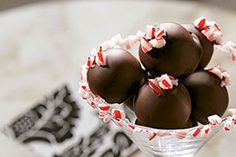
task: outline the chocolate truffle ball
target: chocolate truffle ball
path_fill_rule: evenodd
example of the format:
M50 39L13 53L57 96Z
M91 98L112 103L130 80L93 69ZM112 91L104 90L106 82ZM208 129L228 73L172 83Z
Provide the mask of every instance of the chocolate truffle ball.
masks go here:
M189 120L191 112L191 100L187 90L181 83L177 86L170 90L165 90L163 94L159 95L152 89L148 83L146 83L139 91L138 95L134 104L134 111L137 117L137 124L149 127L163 129L176 129L192 127L192 124L190 120Z
M210 61L213 54L214 47L214 43L208 40L205 36L205 35L200 32L194 25L195 24L183 24L183 28L184 27L193 35L191 36L196 36L197 37L199 41L195 40L195 41L200 48L201 46L202 54L199 65L198 64L198 69L202 69L206 67ZM196 37L192 37L194 38ZM200 40L200 44L199 42Z
M188 90L191 97L192 105L192 117L196 120L203 124L205 124L209 123L208 120L208 116L216 114L219 116L223 115L228 105L228 93L226 87L221 87L221 79L217 76L207 71L199 71L192 74L188 77L185 79L183 83Z
M157 28L163 29L166 31L166 35L164 38L166 42L165 46L161 48L153 48L149 51L145 53L140 46L139 51L139 56L141 61L144 66L153 76L157 76L166 73L175 77L179 77L180 76L185 77L189 75L196 70L200 60L201 54L201 50L197 44L194 41L192 37L188 31L184 27L179 24L173 23L164 23L157 26Z
M140 84L144 78L144 73L138 60L131 54L127 51L123 49L119 48L113 48L102 52L106 54L106 65L102 66L95 64L95 66L88 69L87 78L88 83L89 87L94 94L98 95L102 98L109 103L120 103L124 101L131 96L133 92L139 88Z

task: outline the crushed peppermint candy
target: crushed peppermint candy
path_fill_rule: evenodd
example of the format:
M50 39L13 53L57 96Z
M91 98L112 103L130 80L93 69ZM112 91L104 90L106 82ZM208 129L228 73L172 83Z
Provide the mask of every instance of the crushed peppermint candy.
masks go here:
M232 122L235 126L236 124L236 115L233 115L232 118Z
M210 126L209 125L205 125L202 129L202 131L204 134L205 135L209 135L210 134L212 130Z
M158 134L156 132L152 131L150 131L146 130L146 131L148 135L149 141L151 141L156 137L157 137Z
M87 69L95 66L94 64L95 60L95 56L89 56L87 59L87 63L86 64L87 66L86 67Z
M148 80L149 84L149 85L159 96L163 94L163 90L169 90L173 89L173 86L178 86L178 80L177 80L173 77L166 74L164 74L160 77L158 77L154 79L150 79Z
M111 114L112 112L112 117L115 119L124 119L125 118L125 114L122 110L118 109L112 109Z
M98 108L103 111L107 111L111 109L111 106L107 104L98 104Z
M224 52L227 52L231 54L231 59L234 61L236 61L236 45L235 43L231 41L226 41L228 42L223 43L223 33L222 33L220 28L216 22L214 21L210 21L205 18L205 17L201 17L197 19L194 22L195 27L203 33L207 38L207 39L216 44L216 46L215 47Z
M166 30L156 27L158 26L147 25L146 27L146 31L144 36L142 37L141 42L141 48L144 53L146 53L154 48L161 48L165 46L166 44L166 40L164 38L166 35Z
M230 131L232 129L233 125L233 123L232 118L230 118L226 120L224 124L224 130L226 131Z
M156 132L152 132L150 135L149 140L150 141L154 139L157 135L157 133Z
M107 61L106 62L107 58L106 55L107 57L106 53L103 52L102 47L103 46L100 46L98 52L96 54L95 59L96 63L100 66L105 66Z
M90 94L91 92L87 84L85 83L81 84L81 85L79 89L79 93L82 97L84 99L89 99L91 95Z
M200 128L196 128L196 129L192 131L191 135L196 138L196 137L200 135L201 131L201 129Z
M179 131L174 132L176 133L176 137L182 140L183 139L186 137L187 133L186 131L181 130Z
M99 111L99 113L98 117L104 120L102 121L105 123L109 123L111 121L112 117L108 112L104 111L100 110L102 111Z
M217 115L213 115L211 116L210 117L209 115L208 120L212 126L216 126L220 124L222 122L222 118Z
M210 21L205 18L205 17L201 17L197 19L194 22L195 27L201 31L207 38L209 40L212 42L213 42L217 45L223 44L222 43L223 39L223 35L220 29L220 28L215 21Z
M224 69L220 68L220 66L218 65L214 67L208 69L208 72L210 72L214 74L220 78L221 80L221 87L222 87L226 86L230 84L230 76Z

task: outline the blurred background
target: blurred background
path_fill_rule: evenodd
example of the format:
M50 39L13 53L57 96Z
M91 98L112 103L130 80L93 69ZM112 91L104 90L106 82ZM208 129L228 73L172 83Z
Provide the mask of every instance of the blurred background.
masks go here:
M86 116L81 113L79 117L74 101L75 100L81 111L90 112L83 108L83 103L78 97L78 92L80 68L85 61L89 50L98 44L110 38L115 34L120 33L124 36L136 33L137 30L143 30L147 24L154 24L164 22L190 23L200 16L204 16L217 22L221 27L224 34L225 40L231 40L236 42L236 10L236 0L191 0L187 1L181 0L172 1L168 0L163 1L159 0L123 0L121 1L97 0L5 0L0 0L0 115L0 127L3 131L0 134L0 154L4 157L34 157L57 156L66 157L83 156L76 154L75 147L75 142L78 146L78 140L74 135L81 135L78 131L82 125L83 127L94 118L91 112L91 118L81 118L80 122L71 124L72 120L64 119L74 130L67 131L62 138L55 138L56 142L51 141L44 143L46 141L41 132L46 130L41 127L50 124L49 128L55 124L40 121L45 107L48 111L47 105L53 100L61 99L65 102L64 98L69 95L73 97L69 104L76 113L71 113L69 117L75 118ZM222 131L202 148L197 157L207 157L211 156L218 157L233 157L236 149L236 128L230 132L226 134ZM230 60L228 55L216 52L210 65L220 64L230 72L233 81L236 80L235 63ZM121 147L117 147L121 154L117 153L112 149L110 156L122 156L144 157L144 155L136 149L135 144L124 152ZM232 84L229 88L230 98L230 107L236 107L235 101L236 83L232 82ZM83 139L94 137L93 131L87 131L88 124L83 133ZM37 130L32 132L32 128L37 125L42 125ZM52 130L58 130L58 127L52 128L49 132L54 135ZM58 98L57 93L64 93L64 95ZM17 136L15 131L18 130L23 130ZM94 124L95 128L102 125L100 123ZM88 144L86 148L79 146L80 149L88 150ZM67 107L59 105L60 110ZM74 154L66 153L72 149ZM35 116L28 116L31 112ZM117 131L115 128L110 130ZM54 95L52 99L50 95Z

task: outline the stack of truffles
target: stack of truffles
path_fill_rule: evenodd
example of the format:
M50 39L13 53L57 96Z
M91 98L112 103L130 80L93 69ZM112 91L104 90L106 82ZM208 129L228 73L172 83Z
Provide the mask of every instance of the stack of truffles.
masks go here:
M197 125L197 121L203 124L209 124L208 116L213 115L217 115L221 117L225 112L228 105L228 95L226 87L229 83L229 74L218 66L206 69L206 67L210 61L214 50L214 45L218 45L222 44L222 34L217 24L213 21L209 21L203 17L201 17L191 24L164 23L152 26L148 25L144 34L139 32L136 36L131 36L123 40L117 40L112 44L107 42L94 51L88 58L86 66L86 78L89 88L94 95L101 98L110 104L117 103L126 105L133 110L137 117L136 124L161 129L178 129L189 128ZM135 57L127 50L135 43L139 43L139 60ZM124 45L127 49L121 47Z

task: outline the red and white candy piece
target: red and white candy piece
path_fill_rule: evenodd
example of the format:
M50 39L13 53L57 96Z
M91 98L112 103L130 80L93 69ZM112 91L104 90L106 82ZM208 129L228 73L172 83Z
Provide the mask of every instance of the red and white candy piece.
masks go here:
M224 130L226 131L230 131L232 129L233 125L233 123L232 118L229 118L225 121L224 126Z
M215 21L210 21L205 18L205 17L201 17L197 19L194 22L195 27L201 31L208 39L209 40L212 42L213 42L218 45L221 44L222 44L223 39L223 35L219 27L216 23Z
M191 135L195 138L201 134L201 129L199 128L194 129L192 132L191 130Z
M187 133L186 131L180 130L181 131L176 131L175 133L177 138L182 139L184 139L186 137Z
M153 39L149 41L149 45L153 48L160 48L164 46L165 46L166 42L164 39L165 38L160 38L162 39Z
M141 48L144 53L145 53L151 50L152 48L152 47L149 43L148 38L147 40L144 36L141 40Z
M101 46L99 46L99 49L97 53L96 54L95 58L96 64L98 64L100 66L105 66L106 64L106 55L107 57L106 53L104 53Z
M98 116L99 118L103 118L107 113L106 111L101 111L103 110L99 111Z
M111 116L107 114L107 115L104 116L103 121L105 123L109 123L111 121L112 117Z
M236 125L236 108L232 108L234 109L229 109L228 111L231 117L230 117L232 121L233 124Z
M90 92L90 97L84 100L87 100L87 102L89 105L90 106L95 109L97 109L97 104L101 103L96 101L95 101L93 97L95 96L91 93Z
M236 115L233 115L232 118L232 122L235 126L236 124Z
M109 111L111 108L111 106L107 104L98 104L98 108L103 111Z
M220 68L220 66L218 65L214 67L208 69L208 72L210 72L218 76L221 80L221 87L226 86L230 84L230 76L224 69Z
M207 25L206 24L207 21L205 17L201 16L203 17L200 17L194 21L194 23L195 27L201 30L204 30L202 29L206 28Z
M141 48L144 53L148 52L149 51L153 48L163 48L161 47L165 46L166 42L164 38L165 34L166 36L166 31L163 29L161 29L155 26L147 25L146 28L146 33L141 40Z
M221 50L225 52L229 52L231 55L231 59L234 61L236 61L236 44L231 41L229 41L223 44L223 35L220 28L216 22L214 21L210 21L205 18L206 17L201 17L194 21L194 23L195 27L201 31L210 41L215 43L218 46L215 48L220 48Z
M87 69L95 66L94 64L95 60L95 56L90 56L87 58L86 67Z
M106 123L110 122L112 118L112 116L106 111L104 111L100 110L99 112L99 116L98 117L104 120L102 121L105 123Z
M125 113L120 109L112 109L111 114L112 112L112 117L115 119L124 119L125 117Z
M130 124L127 125L130 130L131 128L131 131L134 131L136 129L135 125L134 125L130 123Z
M158 83L161 88L165 90L169 90L173 88L173 84L172 81L174 80L173 77L171 77L166 74L162 75L162 76L158 78L158 82L160 83Z
M147 38L145 39L153 39L155 36L154 35L157 30L157 27L156 27L152 25L146 25L146 32L144 33L146 33L145 37Z
M163 93L162 89L158 86L158 83L156 79L150 79L148 80L149 84L149 88L150 86L158 95L159 96L163 94Z
M209 123L213 126L215 126L219 125L222 121L221 117L220 117L217 115L212 115L208 117L208 119Z
M96 104L92 101L88 103L90 104L89 105L94 108L96 107Z
M148 130L146 130L147 136L148 134L149 141L151 141L156 137L157 137L158 134L156 132Z
M154 79L150 79L148 80L149 84L149 85L159 96L163 94L163 90L171 90L175 84L175 86L178 86L178 82L174 77L170 76L166 75L168 74L164 74L160 77L158 77Z
M206 136L210 134L212 130L210 126L209 125L205 125L202 129L203 136L204 135Z
M82 97L84 100L89 99L91 96L91 92L87 84L83 83L84 84L81 84L79 89L79 93Z

